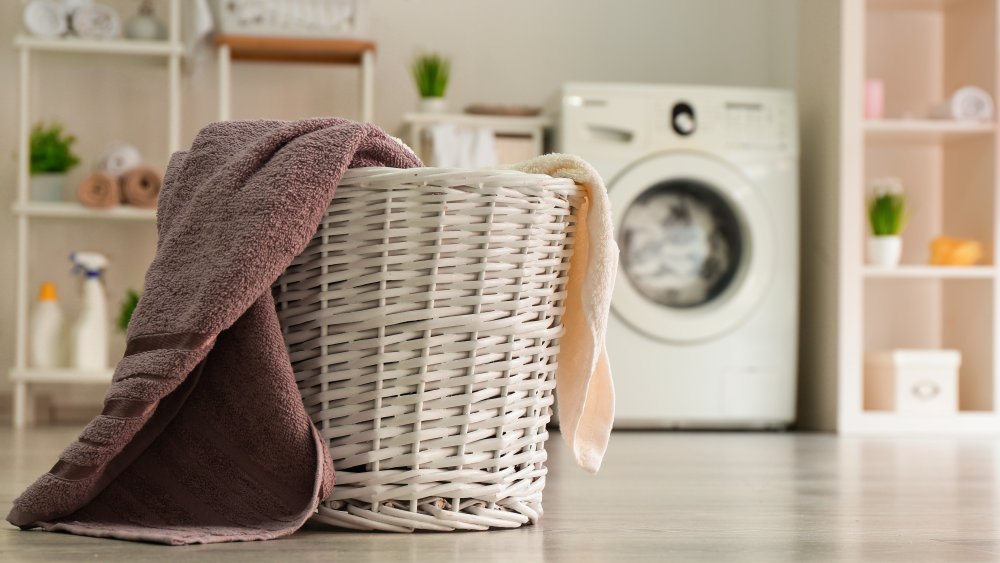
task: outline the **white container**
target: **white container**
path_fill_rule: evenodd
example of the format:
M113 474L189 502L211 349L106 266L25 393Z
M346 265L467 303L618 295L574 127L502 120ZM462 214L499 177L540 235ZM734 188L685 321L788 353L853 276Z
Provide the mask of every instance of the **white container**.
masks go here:
M73 253L71 258L84 275L81 299L82 306L79 317L73 327L71 338L71 366L80 371L102 371L109 368L108 357L109 332L107 303L101 275L106 265L105 256L95 253L81 253Z
M30 176L30 201L56 202L63 201L67 174L63 173L38 173Z
M901 237L897 235L886 235L882 236L871 236L868 240L868 258L871 265L882 267L895 267L899 265L901 259L902 243Z
M884 118L884 81L877 79L869 79L865 81L864 104L864 118L871 120L876 120Z
M50 282L45 282L41 286L37 302L32 313L30 328L30 357L32 366L38 368L54 368L62 365L63 357L62 333L63 329L63 314L58 301L55 285Z
M961 353L957 350L922 350L898 349L892 351L869 354L866 359L864 405L866 410L893 411L904 414L948 415L958 411L958 375L961 362Z
M420 97L419 111L422 113L431 114L442 114L447 112L447 103L444 97Z

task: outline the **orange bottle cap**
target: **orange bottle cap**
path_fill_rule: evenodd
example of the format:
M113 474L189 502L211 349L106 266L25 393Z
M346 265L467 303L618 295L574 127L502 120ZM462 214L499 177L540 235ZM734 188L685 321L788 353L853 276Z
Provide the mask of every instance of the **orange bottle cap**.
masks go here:
M38 299L40 301L56 301L58 298L55 284L51 282L45 282L41 284Z

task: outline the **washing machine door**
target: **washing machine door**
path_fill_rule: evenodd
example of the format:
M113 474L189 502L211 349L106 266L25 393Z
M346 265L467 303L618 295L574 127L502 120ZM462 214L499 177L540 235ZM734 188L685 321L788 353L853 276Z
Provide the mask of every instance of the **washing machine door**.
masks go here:
M715 338L739 326L755 310L771 283L775 262L774 228L767 209L750 180L733 166L709 154L694 152L669 152L643 159L626 169L610 184L609 190L621 260L613 298L613 311L627 324L653 338L674 343L690 343Z

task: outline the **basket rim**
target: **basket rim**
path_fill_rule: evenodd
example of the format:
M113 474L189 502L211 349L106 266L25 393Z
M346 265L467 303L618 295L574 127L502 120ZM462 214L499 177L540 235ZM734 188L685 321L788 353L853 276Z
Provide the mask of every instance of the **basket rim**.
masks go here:
M418 184L447 187L473 184L486 188L541 189L567 196L584 195L585 188L569 178L555 177L544 174L529 173L512 169L494 168L478 169L431 167L420 167L404 169L388 167L360 167L348 169L343 175L340 182L341 187L355 185L400 186Z

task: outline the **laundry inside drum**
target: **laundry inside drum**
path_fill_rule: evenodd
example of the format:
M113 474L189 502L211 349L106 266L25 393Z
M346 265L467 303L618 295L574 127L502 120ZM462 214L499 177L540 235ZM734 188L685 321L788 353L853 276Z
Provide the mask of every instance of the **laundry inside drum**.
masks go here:
M686 309L704 306L720 298L733 286L740 268L745 246L739 219L730 203L709 185L690 179L673 179L653 185L633 201L627 210L619 234L623 269L633 286L644 296L654 302L668 307Z

